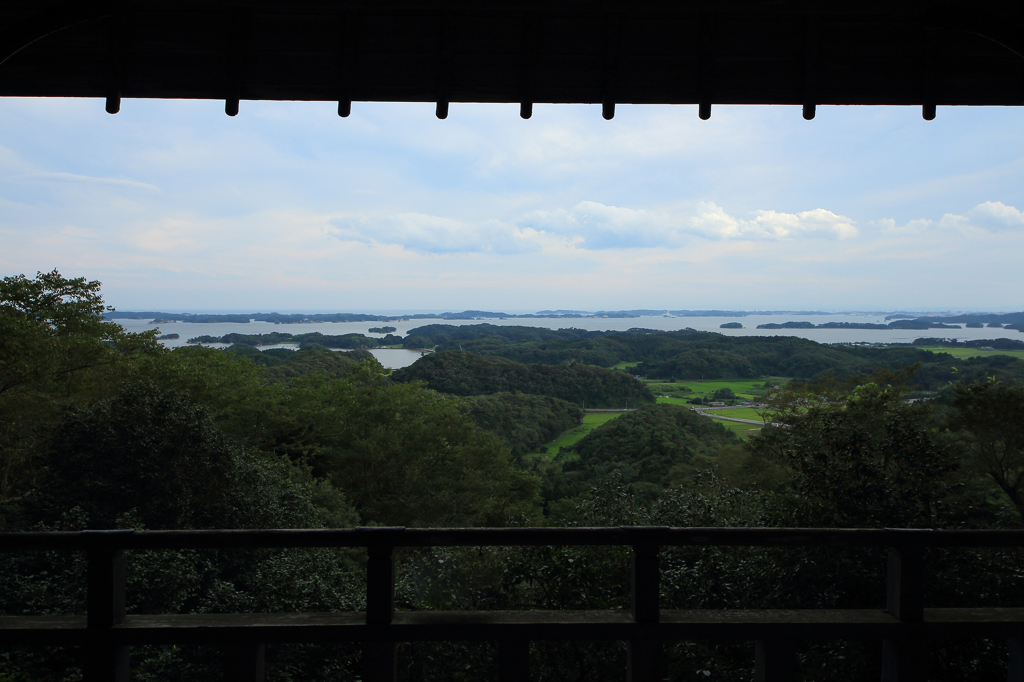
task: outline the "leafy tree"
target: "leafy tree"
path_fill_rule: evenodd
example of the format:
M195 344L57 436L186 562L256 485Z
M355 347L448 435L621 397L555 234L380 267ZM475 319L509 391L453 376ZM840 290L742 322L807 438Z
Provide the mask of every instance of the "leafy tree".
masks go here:
M297 378L290 389L275 394L276 403L268 408L261 447L312 464L314 474L324 478L350 498L365 523L414 526L505 525L510 518L533 514L539 485L534 477L513 467L511 453L498 437L479 428L462 413L459 402L423 388L420 384L392 384L378 363L367 361L359 365L348 379L334 381L320 374Z
M968 459L973 466L987 475L1009 499L1024 521L1024 387L1006 385L993 380L968 384L960 382L953 385L951 426L965 436L965 444L970 454Z
M178 348L173 351L145 359L139 363L133 376L141 380L149 381L165 390L174 390L184 393L191 400L205 409L218 428L235 441L258 447L265 425L266 414L275 399L277 389L266 384L263 378L264 368L231 351L194 346Z
M160 354L154 331L138 334L128 333L118 325L104 321L105 306L99 293L100 283L83 278L67 279L55 271L38 274L33 280L21 275L0 279L0 522L31 494L39 473L37 460L45 450L48 429L59 417L64 405L70 402L82 403L113 392L118 380L130 370L131 361L141 356Z
M234 443L218 430L205 410L179 391L162 390L150 383L137 382L126 385L115 397L68 411L52 441L48 470L30 511L38 523L33 530L80 530L88 528L174 529L181 528L297 528L353 525L357 517L340 493L311 477L307 469ZM128 551L129 612L159 613L261 612L355 610L363 606L363 594L358 553L352 551L263 549L246 552L184 550L168 552ZM75 554L53 552L44 554L6 554L0 558L0 613L80 613L84 608L85 561ZM133 679L148 681L212 679L219 675L217 655L201 648L162 649L143 647L133 649ZM51 647L42 658L30 652L5 652L0 669L18 679L67 679L76 657L61 647ZM322 679L338 654L307 647L297 652L271 652L270 665L279 680Z
M532 513L537 487L536 479L512 467L510 453L498 438L479 429L461 413L458 403L416 385L393 385L373 356L351 367L343 380L320 371L288 378L286 383L266 383L266 374L334 352L310 350L290 351L288 362L265 370L237 353L194 347L174 351L144 364L139 373L159 385L181 391L206 408L215 425L240 444L311 466L314 475L347 495L359 512L362 522L404 525L503 525L509 517Z
M87 408L73 408L68 412L51 441L46 478L34 506L40 520L52 522L74 507L85 512L92 528L113 528L127 513L150 529L272 527L298 527L326 522L313 500L317 486L300 470L291 471L288 461L267 457L230 441L214 424L206 410L179 392L163 390L150 383L129 383L113 399L103 400ZM345 521L355 520L350 512L340 514Z
M937 527L957 521L953 509L960 486L955 474L960 466L955 452L938 436L931 422L931 408L926 403L907 403L908 383L916 367L911 367L897 373L882 372L841 383L831 379L792 387L770 397L765 419L769 423L749 445L754 454L779 462L791 472L794 495L790 499L789 520L780 517L780 523L832 527Z
M68 394L74 390L74 382L86 370L116 362L128 353L137 353L156 349L155 330L139 334L128 333L118 325L104 321L103 314L107 309L99 293L100 283L82 278L66 279L55 270L49 273L38 273L34 280L21 275L0 279L0 395L48 389Z

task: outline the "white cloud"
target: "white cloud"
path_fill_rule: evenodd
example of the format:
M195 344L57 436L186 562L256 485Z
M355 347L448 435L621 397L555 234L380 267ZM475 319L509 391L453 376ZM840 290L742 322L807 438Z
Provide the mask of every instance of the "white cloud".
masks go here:
M823 209L815 209L794 214L768 210L757 211L752 221L734 217L712 202L700 202L691 215L632 209L585 201L569 209L546 212L536 212L518 222L532 227L562 234L577 240L580 248L594 249L652 247L679 247L693 242L691 234L714 240L733 240L776 241L804 237L820 237L843 239L856 236L857 230L850 219Z
M577 248L589 250L646 247L679 246L682 242L685 233L671 214L606 205L591 201L583 201L570 208L547 211L534 211L517 220L517 224L542 232L561 236L573 243Z
M401 213L390 216L380 217L366 217L352 216L335 218L331 220L335 236L344 241L351 241L369 244L397 244L413 251L432 253L458 253L491 252L499 254L513 254L538 251L542 248L535 239L536 233L532 230L523 230L496 220L488 220L475 225L453 219L419 213Z
M1004 232L1024 229L1024 215L1013 206L1008 206L1000 202L988 201L978 205L963 215L945 214L938 223L940 227L982 230L989 232Z
M1016 208L997 201L987 201L962 214L945 213L938 222L923 218L912 220L903 225L897 225L893 219L872 220L871 225L891 234L917 235L934 228L965 233L979 232L996 233L1024 231L1024 214Z
M698 214L688 220L688 224L694 232L713 239L784 240L803 236L845 239L856 236L858 232L851 219L820 208L793 214L769 210L756 211L754 220L744 220L728 215L722 208L711 202L703 202L698 205Z
M906 235L911 236L920 234L931 228L934 225L933 221L926 219L917 219L909 221L903 225L898 225L894 219L888 218L869 221L869 227L876 229L884 234L897 236L902 235Z

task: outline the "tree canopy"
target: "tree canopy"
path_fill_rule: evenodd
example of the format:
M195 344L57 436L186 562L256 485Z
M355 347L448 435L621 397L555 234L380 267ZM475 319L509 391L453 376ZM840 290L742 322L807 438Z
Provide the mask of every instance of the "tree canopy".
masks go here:
M134 360L144 356L162 353L153 332L134 334L104 320L105 305L100 294L100 283L82 278L67 279L55 270L30 279L22 275L0 279L0 520L15 509L33 489L39 472L39 459L45 451L50 427L59 418L64 405L70 402L83 402L110 394L109 376L125 376Z
M951 428L965 437L958 443L970 453L969 461L973 468L987 475L1010 500L1024 522L1024 387L1017 385L1007 385L992 379L967 385L961 381L953 385Z

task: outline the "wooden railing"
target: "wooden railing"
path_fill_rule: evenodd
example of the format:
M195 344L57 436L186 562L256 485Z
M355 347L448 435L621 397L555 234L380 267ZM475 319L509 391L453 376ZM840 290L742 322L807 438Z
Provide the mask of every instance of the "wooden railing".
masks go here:
M905 682L925 680L924 643L930 639L1005 639L1009 641L1008 681L1024 682L1024 608L924 608L924 550L932 547L1024 547L1024 530L906 530L622 527L618 528L553 528L449 529L363 528L348 530L254 530L112 531L0 533L0 551L76 550L88 553L86 616L0 616L0 637L5 645L78 645L84 648L86 681L128 681L128 650L131 645L200 643L224 648L224 679L233 682L255 682L263 679L263 653L266 642L362 642L365 681L391 681L396 677L396 642L424 641L491 640L498 642L498 680L528 680L530 640L617 640L629 642L627 678L635 682L661 680L663 642L670 640L755 640L755 680L792 680L796 666L795 643L804 640L878 640L883 644L882 680ZM148 615L125 613L125 550L292 548L335 548L367 547L366 612ZM603 546L632 547L631 608L627 611L396 611L394 607L394 548L399 547L475 546ZM888 547L887 604L886 610L661 610L659 549L668 546Z

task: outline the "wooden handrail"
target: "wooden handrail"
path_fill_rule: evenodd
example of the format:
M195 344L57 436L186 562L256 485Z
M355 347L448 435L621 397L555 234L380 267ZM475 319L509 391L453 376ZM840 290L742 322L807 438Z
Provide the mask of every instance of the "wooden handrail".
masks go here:
M351 529L189 530L153 531L0 532L0 551L65 550L85 550L98 545L114 545L123 549L284 548L365 547L380 543L397 547L473 546L626 546L651 543L661 546L888 547L897 544L913 544L925 547L1007 547L1024 546L1024 530L856 529L789 528L720 528L632 527L523 528L434 528L366 527Z
M842 529L800 528L690 528L629 526L602 528L434 528L372 527L351 529L108 531L0 533L0 551L86 551L88 556L87 616L0 616L0 637L12 644L84 644L85 681L127 682L129 647L136 644L219 643L224 650L226 682L262 682L265 642L362 641L365 681L396 680L396 641L491 639L498 640L498 680L527 679L530 640L625 639L629 644L628 670L630 681L661 680L663 642L684 639L756 639L755 680L790 680L796 671L795 642L802 639L875 639L883 644L883 681L918 682L925 679L924 644L929 638L1007 638L1009 645L1008 682L1024 682L1024 608L924 609L924 549L943 547L1024 547L1023 530ZM296 548L335 548L367 547L367 611L358 613L298 614L209 614L137 615L125 613L125 550ZM628 611L396 612L394 605L394 548L436 546L631 546L631 606ZM660 548L672 546L876 547L888 549L886 610L722 610L673 611L660 609Z

